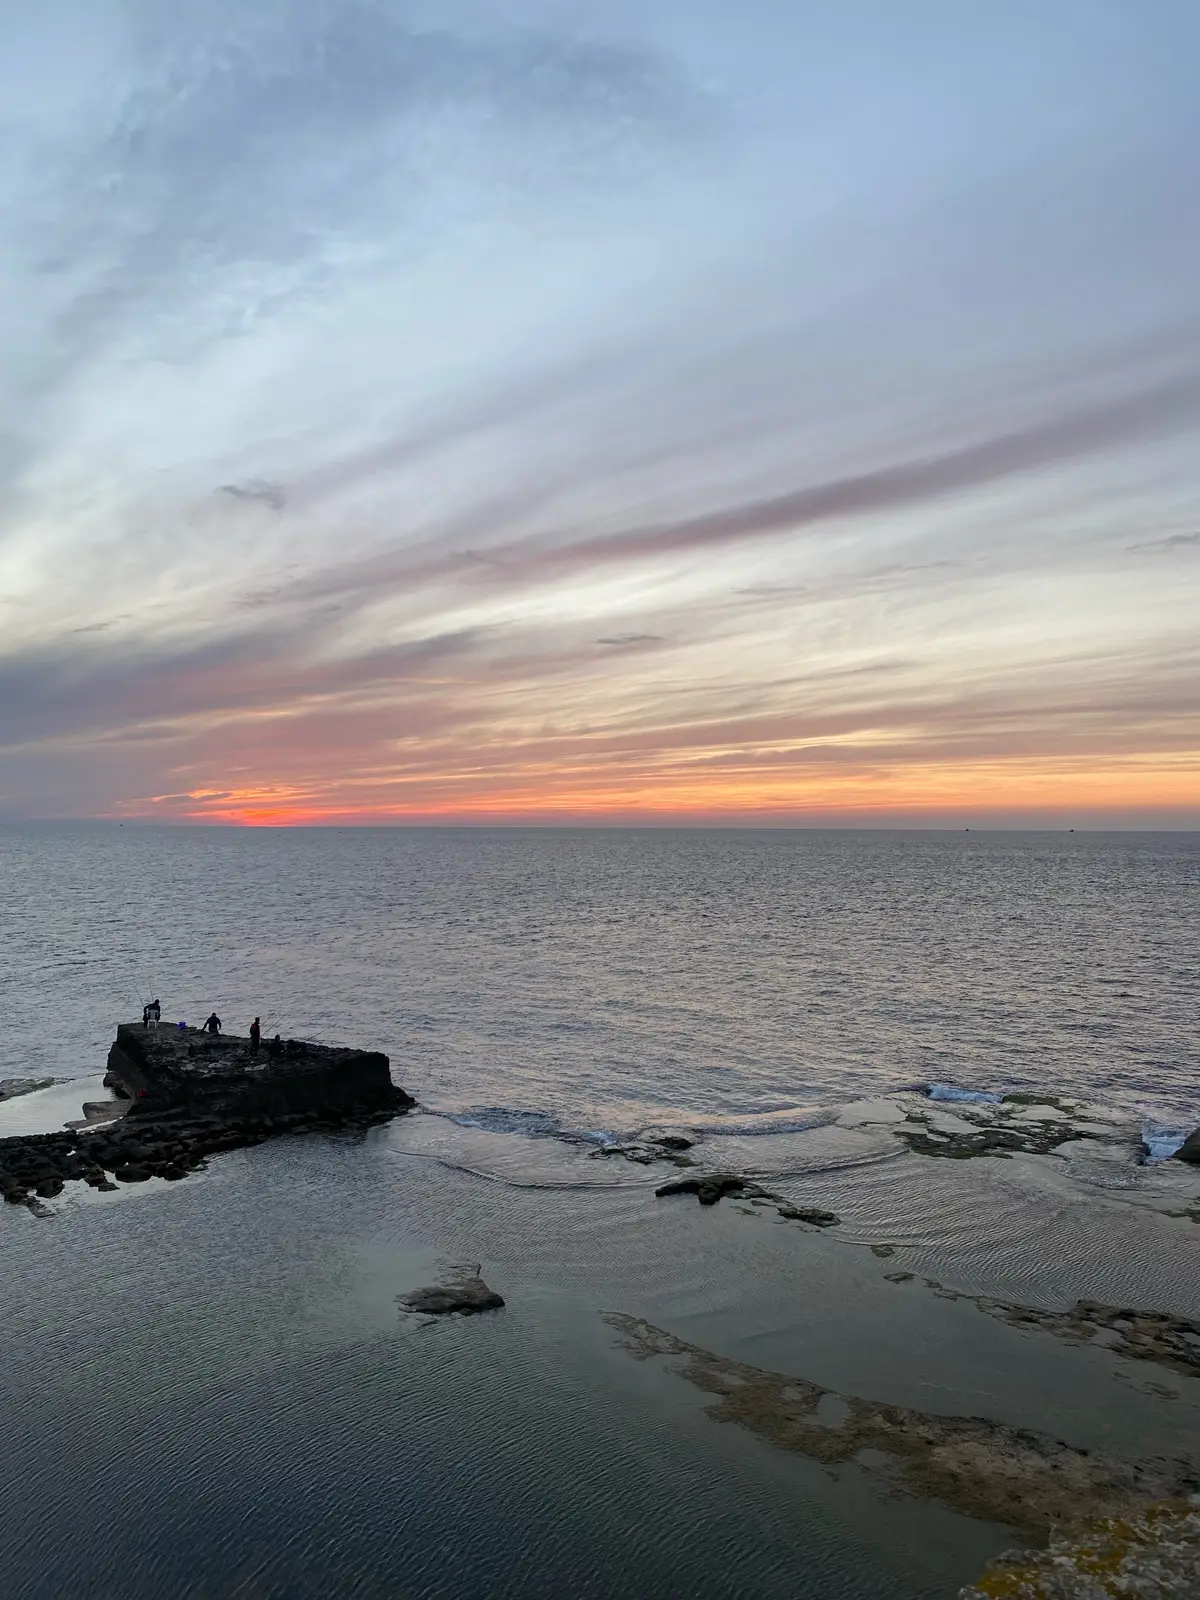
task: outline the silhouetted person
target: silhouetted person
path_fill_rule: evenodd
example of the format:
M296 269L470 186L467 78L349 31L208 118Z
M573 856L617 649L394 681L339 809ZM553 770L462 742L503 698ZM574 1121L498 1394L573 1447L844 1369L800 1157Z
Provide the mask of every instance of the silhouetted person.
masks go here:
M250 1027L249 1033L252 1055L257 1056L259 1048L261 1034L260 1023L260 1019L256 1016Z
M157 1027L161 1019L161 1002L156 998L150 1004L148 1008L149 1020L152 1026Z
M143 1027L145 1028L149 1026L150 1017L152 1008L150 1004L144 1004L143 1009Z
M214 1037L221 1032L222 1025L221 1020L214 1010L205 1021L202 1030Z
M278 1059L283 1053L283 1043L280 1034L277 1033L268 1046L269 1055L274 1059Z

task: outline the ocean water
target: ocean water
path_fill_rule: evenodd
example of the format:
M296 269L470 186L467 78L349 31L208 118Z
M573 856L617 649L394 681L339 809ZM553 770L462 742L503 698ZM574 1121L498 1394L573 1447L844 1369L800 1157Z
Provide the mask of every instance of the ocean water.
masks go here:
M1200 835L516 830L174 830L131 827L0 829L0 1010L0 1073L76 1077L100 1065L117 1019L138 1017L142 998L160 997L166 1019L198 1022L215 1006L230 1031L244 1032L257 1013L266 1031L373 1045L390 1053L396 1077L426 1106L486 1127L533 1134L565 1130L601 1137L664 1122L772 1132L859 1097L930 1083L986 1093L1023 1089L1077 1094L1130 1108L1165 1126L1200 1122L1196 1020L1200 1012Z
M947 1600L1013 1537L935 1506L881 1498L849 1467L835 1478L705 1415L702 1394L614 1350L604 1311L641 1315L707 1348L852 1393L1038 1427L1093 1449L1184 1450L1200 1429L1200 1395L1164 1393L1099 1350L1077 1351L885 1275L900 1267L960 1290L1059 1306L1080 1295L1200 1315L1200 1231L1140 1203L1189 1176L1180 1164L933 1162L905 1153L892 1137L832 1125L847 1100L933 1083L946 1101L1028 1087L1108 1101L1160 1126L1196 1124L1197 837L420 830L241 833L69 827L0 830L0 1074L64 1080L0 1110L0 1131L59 1123L96 1092L114 1024L156 994L167 1019L197 1021L215 1006L232 1032L260 1013L267 1031L378 1046L425 1110L365 1134L289 1139L220 1157L181 1184L150 1183L99 1196L71 1185L48 1219L0 1207L0 1427L7 1476L0 1516L4 1600L304 1600L320 1597L710 1596L802 1600ZM825 1235L726 1203L714 1211L653 1197L662 1173L603 1155L607 1138L663 1122L707 1129L696 1155L766 1175L783 1196L836 1208L843 1224ZM395 1297L452 1262L477 1264L509 1302L502 1313L427 1328L404 1321Z

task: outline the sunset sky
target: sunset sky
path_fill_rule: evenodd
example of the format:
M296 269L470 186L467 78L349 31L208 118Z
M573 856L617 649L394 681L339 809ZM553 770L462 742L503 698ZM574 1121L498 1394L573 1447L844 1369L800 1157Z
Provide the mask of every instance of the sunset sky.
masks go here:
M0 817L244 821L696 821L1200 826L1200 6L1193 0L588 0L6 0L0 47Z

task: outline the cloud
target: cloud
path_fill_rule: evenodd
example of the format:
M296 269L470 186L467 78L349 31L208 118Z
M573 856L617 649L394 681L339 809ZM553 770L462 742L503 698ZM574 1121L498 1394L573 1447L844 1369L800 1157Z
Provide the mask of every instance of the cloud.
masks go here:
M287 503L286 493L280 485L258 480L254 480L244 485L229 484L221 486L220 492L239 500L260 502L277 512L283 510Z
M544 564L559 562L586 567L601 561L627 560L720 546L781 533L792 533L834 520L903 509L1095 453L1107 448L1192 427L1200 420L1200 377L1199 373L938 455L859 473L695 517L637 527L568 544L558 552L539 555Z
M1200 530L1183 533L1178 533L1151 540L1144 541L1128 546L1127 550L1132 553L1150 552L1161 553L1186 552L1200 547Z
M508 815L670 806L743 813L909 792L1056 782L1183 804L1195 774L1195 534L1200 378L1196 100L1187 74L1200 34L1196 10L1166 0L1154 30L1083 4L969 15L949 30L925 7L898 30L884 0L840 11L617 0L585 27L546 0L283 0L104 5L48 0L0 38L0 193L13 245L0 268L0 790L6 812L225 814L274 805L328 815L456 806Z

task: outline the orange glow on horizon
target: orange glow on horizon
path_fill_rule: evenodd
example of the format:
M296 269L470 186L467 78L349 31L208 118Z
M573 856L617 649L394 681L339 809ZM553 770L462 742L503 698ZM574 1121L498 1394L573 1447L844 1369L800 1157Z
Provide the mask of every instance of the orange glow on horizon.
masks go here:
M415 779L384 779L220 789L210 784L187 795L132 802L121 810L122 817L261 827L385 824L410 822L589 823L720 821L802 822L835 813L849 823L883 816L914 819L945 813L1049 812L1067 818L1080 811L1196 812L1200 822L1200 758L1172 753L1158 758L1140 756L1089 769L1066 761L982 760L972 764L913 763L880 771L755 770L753 764L719 773L679 767L648 773L614 770L610 776L570 769L497 775L491 783L478 771Z

